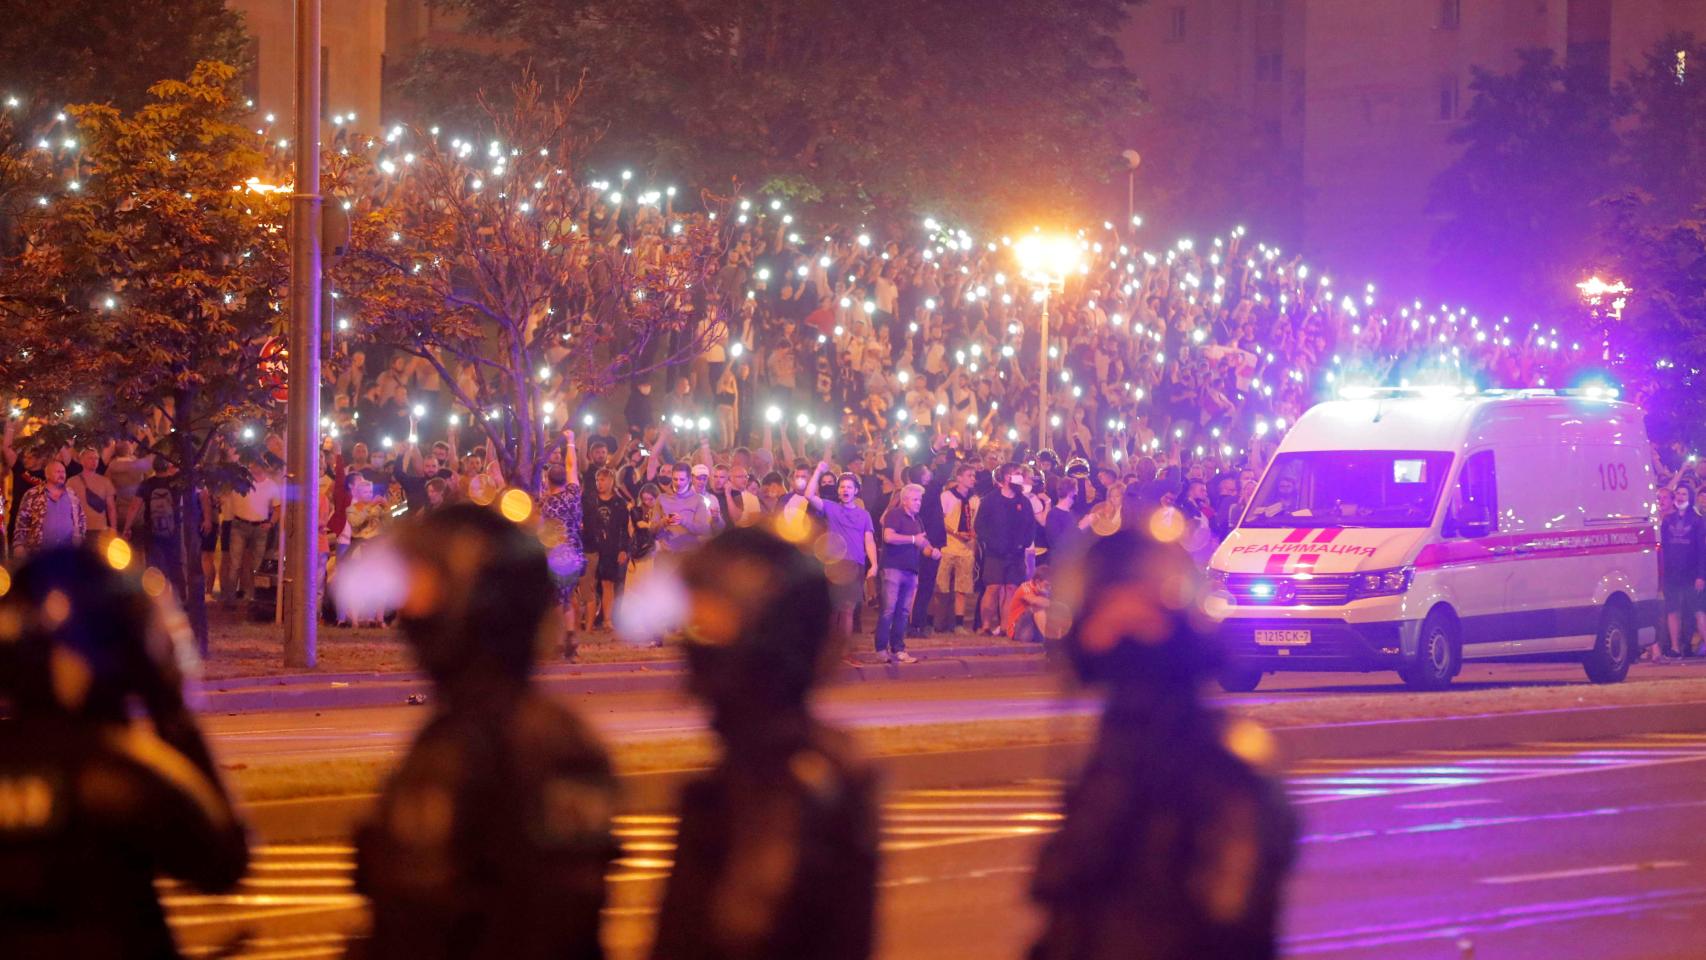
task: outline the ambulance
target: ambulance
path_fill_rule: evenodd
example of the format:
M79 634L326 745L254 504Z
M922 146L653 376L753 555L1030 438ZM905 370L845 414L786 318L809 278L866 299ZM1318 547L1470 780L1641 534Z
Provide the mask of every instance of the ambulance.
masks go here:
M1594 683L1620 682L1640 648L1653 642L1661 614L1655 478L1641 411L1608 389L1487 391L1436 388L1347 392L1306 412L1282 440L1240 522L1210 559L1212 593L1208 603L1229 660L1220 682L1227 691L1253 691L1265 673L1280 671L1396 671L1412 689L1445 688L1469 661L1579 662Z

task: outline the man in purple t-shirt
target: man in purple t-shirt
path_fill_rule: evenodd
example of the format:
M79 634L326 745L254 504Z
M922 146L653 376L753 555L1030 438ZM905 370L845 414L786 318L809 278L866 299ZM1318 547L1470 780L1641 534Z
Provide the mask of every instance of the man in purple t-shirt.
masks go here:
M832 550L839 558L832 561L828 568L832 589L833 608L842 636L851 635L855 608L864 600L866 582L875 579L877 572L877 551L874 525L870 514L860 498L861 484L855 473L842 473L837 482L837 499L832 501L818 497L819 481L830 468L828 461L820 461L806 487L806 496L812 508L823 515L833 542Z

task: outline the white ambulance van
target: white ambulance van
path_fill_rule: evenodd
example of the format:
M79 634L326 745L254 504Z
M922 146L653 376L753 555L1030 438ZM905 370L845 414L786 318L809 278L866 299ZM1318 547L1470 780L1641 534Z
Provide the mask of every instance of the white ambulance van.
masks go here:
M1621 682L1640 647L1652 642L1661 611L1654 474L1641 411L1602 392L1429 390L1364 390L1358 398L1321 403L1302 415L1281 443L1241 521L1211 558L1211 604L1229 660L1221 684L1230 691L1251 691L1268 671L1397 671L1412 689L1446 687L1467 661L1579 661L1595 683Z

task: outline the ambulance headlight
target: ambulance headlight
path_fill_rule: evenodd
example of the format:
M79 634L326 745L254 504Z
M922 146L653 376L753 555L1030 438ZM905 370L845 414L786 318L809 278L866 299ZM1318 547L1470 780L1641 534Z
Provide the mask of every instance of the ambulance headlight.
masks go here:
M1404 567L1388 570L1359 573L1354 576L1352 583L1352 597L1388 596L1402 594L1410 587L1413 577L1413 567Z

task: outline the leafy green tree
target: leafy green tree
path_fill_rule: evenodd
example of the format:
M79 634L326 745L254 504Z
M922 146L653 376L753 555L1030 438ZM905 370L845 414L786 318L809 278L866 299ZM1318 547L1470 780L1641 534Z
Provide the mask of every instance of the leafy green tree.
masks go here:
M1624 206L1618 256L1607 261L1611 272L1633 290L1618 322L1610 324L1609 337L1619 377L1635 391L1633 398L1648 412L1649 432L1660 442L1680 441L1695 451L1706 445L1706 300L1706 204L1691 217L1654 227L1639 223L1645 211Z
M587 155L593 166L697 177L700 184L725 188L731 180L856 216L899 217L919 210L969 220L1022 211L1039 217L1081 211L1095 187L1119 168L1119 135L1141 106L1141 94L1112 38L1134 0L885 0L853 4L831 0L440 0L468 14L470 30L511 45L510 74L527 62L549 83L565 90L586 77L579 129L603 137ZM493 55L428 50L404 75L403 90L434 117L450 117L469 89L495 90Z
M278 328L286 282L285 201L278 194L252 191L244 184L263 173L263 158L234 93L234 68L204 61L186 79L154 83L149 101L132 113L105 104L67 107L79 141L75 173L68 175L43 151L44 170L56 178L54 192L42 196L22 224L30 247L0 274L0 308L4 309L11 369L0 369L30 400L29 410L55 431L100 440L122 423L161 425L145 439L147 449L177 464L185 560L199 556L200 502L188 492L231 468L211 456L231 429L270 416L273 398L260 372L261 347ZM206 624L200 563L188 561L186 606L205 651Z
M726 315L715 283L722 245L714 216L666 215L661 197L628 198L612 212L578 170L581 145L571 126L575 97L548 96L540 83L524 82L505 106L489 111L485 127L494 133L480 144L416 129L374 156L333 158L333 193L352 209L350 250L331 278L359 338L429 362L473 427L491 440L507 482L535 493L567 413L547 408L547 385L561 378L575 396L598 393L668 365L694 360L723 331ZM629 218L625 247L605 216Z
M1451 139L1464 147L1461 157L1435 179L1430 206L1445 220L1434 236L1435 276L1440 290L1491 310L1545 312L1570 305L1581 267L1597 254L1610 217L1597 203L1616 189L1617 123L1623 102L1600 78L1560 63L1549 49L1522 52L1519 67L1506 75L1477 70L1472 85L1475 99Z
M151 87L162 79L188 76L199 62L210 59L242 67L249 62L242 17L221 0L51 0L0 0L0 96L17 97L22 105L50 115L68 103L108 103L128 111L149 103Z

